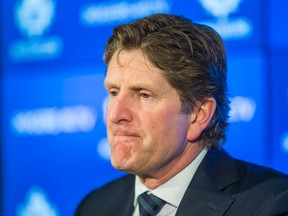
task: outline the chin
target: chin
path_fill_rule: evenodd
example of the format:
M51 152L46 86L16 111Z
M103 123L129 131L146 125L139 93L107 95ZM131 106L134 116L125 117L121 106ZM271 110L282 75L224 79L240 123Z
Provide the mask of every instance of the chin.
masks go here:
M134 172L135 168L132 166L128 164L129 162L120 161L111 160L112 166L116 169L120 171L127 172L125 173L130 173L134 174Z
M125 171L127 168L126 162L122 159L116 158L111 157L111 163L114 168L118 170Z

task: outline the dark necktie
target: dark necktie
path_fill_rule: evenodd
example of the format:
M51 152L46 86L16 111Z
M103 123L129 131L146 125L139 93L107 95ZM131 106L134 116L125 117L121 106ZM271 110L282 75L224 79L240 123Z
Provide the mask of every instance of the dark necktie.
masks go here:
M138 198L140 214L140 216L156 216L160 211L165 204L165 201L152 194L142 193Z

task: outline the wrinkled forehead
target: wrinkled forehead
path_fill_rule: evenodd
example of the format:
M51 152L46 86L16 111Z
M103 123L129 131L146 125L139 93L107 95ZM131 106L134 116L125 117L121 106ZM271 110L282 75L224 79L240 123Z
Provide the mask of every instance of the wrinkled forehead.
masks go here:
M126 50L122 49L123 50L117 50L112 56L107 68L106 74L107 76L108 71L115 70L115 69L120 70L134 70L140 72L147 73L148 76L149 74L150 73L155 73L162 76L164 72L153 64L151 62L147 56L145 55L141 49L130 50Z
M142 52L138 50L132 51L124 51L119 53L115 53L112 58L108 66L108 67L105 79L105 86L111 86L116 85L121 86L119 85L133 86L133 88L145 88L149 86L154 89L158 89L159 86L170 88L171 87L167 80L163 76L163 74L161 70L150 63L148 59L144 56Z

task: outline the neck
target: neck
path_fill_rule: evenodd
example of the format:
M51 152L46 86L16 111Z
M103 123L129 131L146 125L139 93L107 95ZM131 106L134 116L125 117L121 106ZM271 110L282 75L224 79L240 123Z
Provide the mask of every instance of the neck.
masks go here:
M193 145L185 151L172 161L164 167L149 175L138 175L142 183L148 188L152 190L156 188L165 183L175 176L184 169L196 158L198 154L202 151L203 147L198 145Z

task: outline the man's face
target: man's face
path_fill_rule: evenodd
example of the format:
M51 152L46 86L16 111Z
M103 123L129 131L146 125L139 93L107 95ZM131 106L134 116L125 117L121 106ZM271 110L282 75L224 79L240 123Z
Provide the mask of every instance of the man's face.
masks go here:
M118 55L114 54L109 64L105 81L105 86L109 94L109 99L106 118L107 124L108 139L111 147L111 157L112 165L117 169L132 173L139 175L161 175L161 172L165 173L180 161L188 145L187 138L187 133L189 126L189 114L185 114L181 113L181 104L179 96L177 92L163 77L160 70L151 64L143 55L141 51L123 51Z

